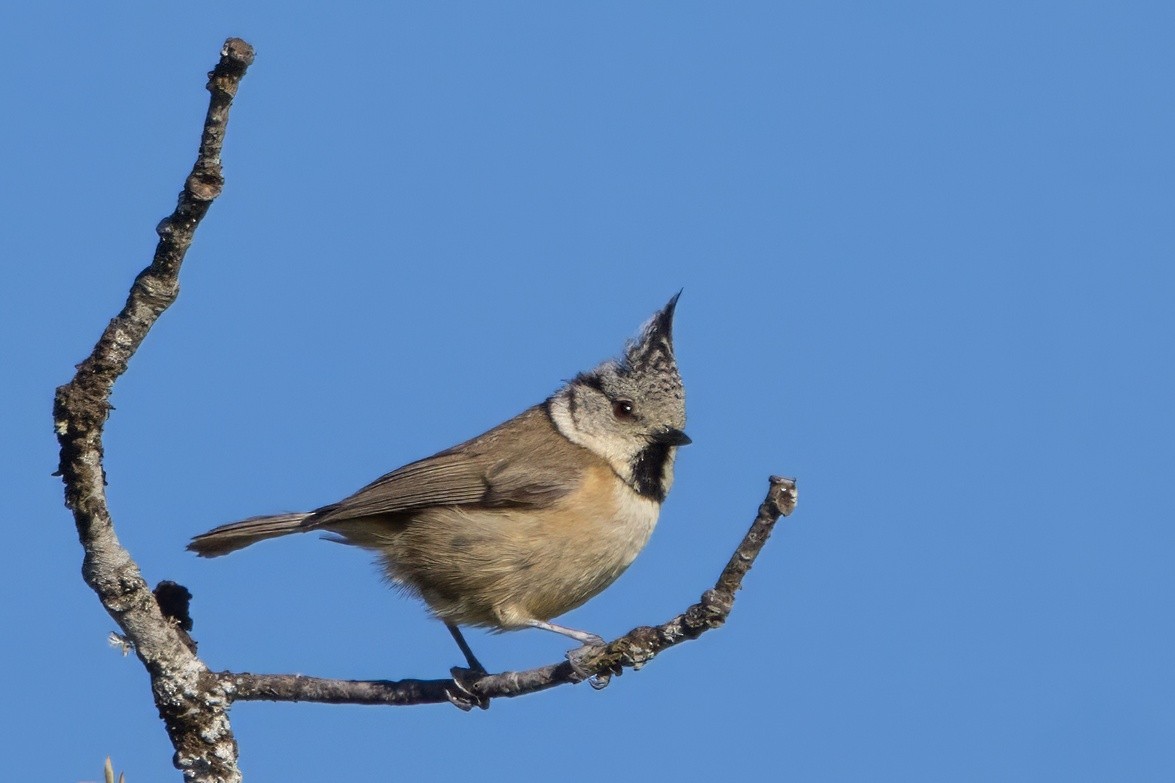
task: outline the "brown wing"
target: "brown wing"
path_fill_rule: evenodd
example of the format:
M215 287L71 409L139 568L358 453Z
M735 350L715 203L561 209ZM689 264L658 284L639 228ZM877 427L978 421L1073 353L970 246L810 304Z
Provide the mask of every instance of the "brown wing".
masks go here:
M318 510L305 521L305 525L316 527L344 520L370 516L408 513L426 507L441 505L474 505L500 507L527 506L549 503L567 493L579 483L582 460L581 448L567 441L555 428L544 405L539 405L465 443L427 458L404 466L378 479L344 500Z

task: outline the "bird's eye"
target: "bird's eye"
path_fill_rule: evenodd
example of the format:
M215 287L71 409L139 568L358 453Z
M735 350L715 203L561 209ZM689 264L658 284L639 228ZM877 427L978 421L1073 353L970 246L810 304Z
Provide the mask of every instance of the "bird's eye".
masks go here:
M612 407L614 415L617 419L626 420L632 419L634 415L634 408L633 403L629 400L622 399L614 401Z

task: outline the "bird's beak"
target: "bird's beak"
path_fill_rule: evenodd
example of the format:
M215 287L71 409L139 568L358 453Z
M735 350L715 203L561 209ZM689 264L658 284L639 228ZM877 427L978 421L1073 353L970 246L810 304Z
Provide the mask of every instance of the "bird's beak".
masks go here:
M672 446L683 446L692 443L692 439L683 431L674 427L669 427L655 436L656 442Z

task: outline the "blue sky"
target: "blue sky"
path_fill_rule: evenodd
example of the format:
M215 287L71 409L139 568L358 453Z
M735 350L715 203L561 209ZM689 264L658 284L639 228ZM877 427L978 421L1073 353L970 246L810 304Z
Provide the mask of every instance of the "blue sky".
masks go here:
M5 772L14 779L92 781L109 753L131 782L177 779L141 666L106 646L113 624L80 579L80 549L56 479L50 400L123 301L194 158L209 71L226 36L244 36L259 52L234 109L224 159L228 186L201 228L182 274L182 290L116 388L106 442L110 501L119 534L152 583L168 577L190 587L201 654L212 668L359 678L439 677L460 658L442 626L382 584L365 554L303 536L206 562L183 551L190 535L234 518L330 503L390 469L476 434L545 397L565 379L607 357L679 288L677 344L694 444L681 452L677 482L650 545L619 583L564 620L610 637L673 616L710 584L752 518L772 472L799 477L801 498L750 574L728 625L595 692L583 685L496 704L488 712L248 703L231 711L247 780L595 780L608 773L833 781L1172 780L1175 721L1175 533L1168 479L1175 457L1172 405L1175 11L1166 3L479 4L208 4L24 5L6 11L4 247L0 296L6 382L0 386L4 518L5 713L23 728L2 740ZM518 669L558 660L567 645L550 633L470 634L490 669Z

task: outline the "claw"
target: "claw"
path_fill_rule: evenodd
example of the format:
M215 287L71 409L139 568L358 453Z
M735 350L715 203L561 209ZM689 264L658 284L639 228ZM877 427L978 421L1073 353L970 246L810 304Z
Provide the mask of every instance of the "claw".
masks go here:
M585 644L578 648L568 651L566 656L575 674L582 680L586 680L593 689L601 690L609 684L613 674L620 675L621 667L615 666L602 672L598 672L584 665L584 660L599 651L605 644L603 639L599 639L599 643Z
M609 685L611 677L611 673L607 672L595 675L587 680L588 684L595 690L601 690L605 688Z
M456 694L452 691L447 689L443 692L449 702L459 709L465 712L470 712L476 703L461 694Z

